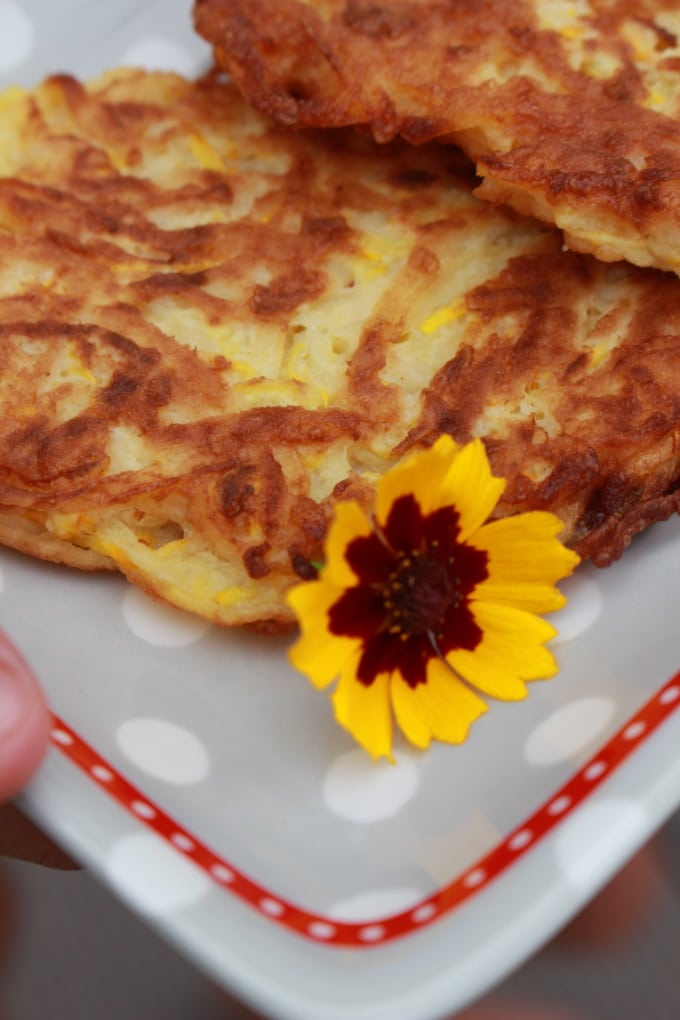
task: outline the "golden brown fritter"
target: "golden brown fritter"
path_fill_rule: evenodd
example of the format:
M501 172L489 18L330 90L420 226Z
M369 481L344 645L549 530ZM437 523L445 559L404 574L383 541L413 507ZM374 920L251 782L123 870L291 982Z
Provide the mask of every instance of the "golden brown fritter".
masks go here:
M499 513L542 507L563 517L567 542L602 566L620 554L635 533L680 505L680 281L671 275L564 252L557 232L474 198L467 165L454 146L380 145L352 131L305 133L275 127L215 77L193 84L172 75L120 71L87 88L67 76L50 79L33 93L12 92L0 104L0 542L77 567L119 569L148 592L225 624L286 625L291 621L283 596L293 582L314 572L334 503L353 496L369 507L376 479L404 453L449 432L460 442L483 436L495 471L509 479Z
M286 124L300 126L365 125L381 142L399 134L415 144L437 137L457 141L474 161L483 180L478 194L489 201L506 203L563 229L568 246L608 261L619 260L680 272L680 4L674 0L318 0L196 0L196 27L215 47L217 57L254 105Z

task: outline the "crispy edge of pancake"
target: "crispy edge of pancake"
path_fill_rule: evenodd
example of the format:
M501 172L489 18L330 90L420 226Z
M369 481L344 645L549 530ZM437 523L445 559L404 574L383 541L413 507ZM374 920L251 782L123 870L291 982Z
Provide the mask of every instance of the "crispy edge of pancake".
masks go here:
M483 183L478 194L485 200L505 203L564 229L568 245L608 261L623 260L680 273L680 248L676 240L680 224L680 109L671 117L644 105L645 89L628 39L615 36L628 17L638 18L640 25L655 25L645 5L625 3L592 6L602 23L601 32L622 65L604 81L572 69L560 33L541 29L536 22L534 5L506 0L462 5L454 12L440 3L384 2L378 5L352 0L327 0L317 5L290 0L197 0L193 13L197 30L214 46L216 57L255 107L293 127L365 126L382 142L399 134L416 144L439 136L459 142L475 162ZM528 55L548 80L552 89L543 89L527 75L513 75L512 65ZM484 85L475 85L475 47L484 61L499 62ZM666 72L680 78L680 57L665 57ZM659 27L660 52L674 44Z
M47 529L45 522L40 520L38 515L28 515L2 508L0 512L0 544L10 547L31 557L63 565L85 571L106 571L115 572L118 568L114 560L95 551L62 539Z

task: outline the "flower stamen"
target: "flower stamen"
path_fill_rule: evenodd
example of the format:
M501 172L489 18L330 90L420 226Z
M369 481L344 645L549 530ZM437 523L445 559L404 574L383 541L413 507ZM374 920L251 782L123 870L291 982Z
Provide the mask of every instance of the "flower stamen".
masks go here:
M380 597L385 619L384 629L391 635L399 634L403 640L416 636L422 636L435 629L440 630L446 613L457 606L461 600L458 578L451 574L447 564L433 554L436 547L434 542L423 551L413 550L409 553L395 554L396 563L387 579L387 583L374 585Z

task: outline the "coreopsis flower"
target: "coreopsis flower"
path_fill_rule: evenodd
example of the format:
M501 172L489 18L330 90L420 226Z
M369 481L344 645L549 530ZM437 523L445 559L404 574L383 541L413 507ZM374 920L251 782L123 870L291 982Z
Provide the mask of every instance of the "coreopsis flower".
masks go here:
M288 600L298 618L302 633L289 652L291 663L321 689L335 683L332 696L336 718L373 757L391 757L393 718L411 743L424 749L434 739L457 744L465 739L472 723L488 709L486 697L515 701L526 697L526 682L555 675L559 667L546 644L557 632L541 615L559 609L566 601L555 584L574 570L579 558L557 539L562 523L553 513L534 511L488 521L503 491L505 480L492 475L483 443L477 439L461 448L446 434L426 450L412 454L382 476L377 485L374 517L369 517L355 501L339 502L327 537L325 562L317 579L295 586Z

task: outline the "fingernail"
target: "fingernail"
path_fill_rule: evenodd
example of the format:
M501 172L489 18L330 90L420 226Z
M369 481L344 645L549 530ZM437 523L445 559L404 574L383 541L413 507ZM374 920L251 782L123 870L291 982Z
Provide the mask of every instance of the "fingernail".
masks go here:
M0 649L0 740L6 738L20 727L29 713L31 705L31 686L24 667L12 649L2 645Z

